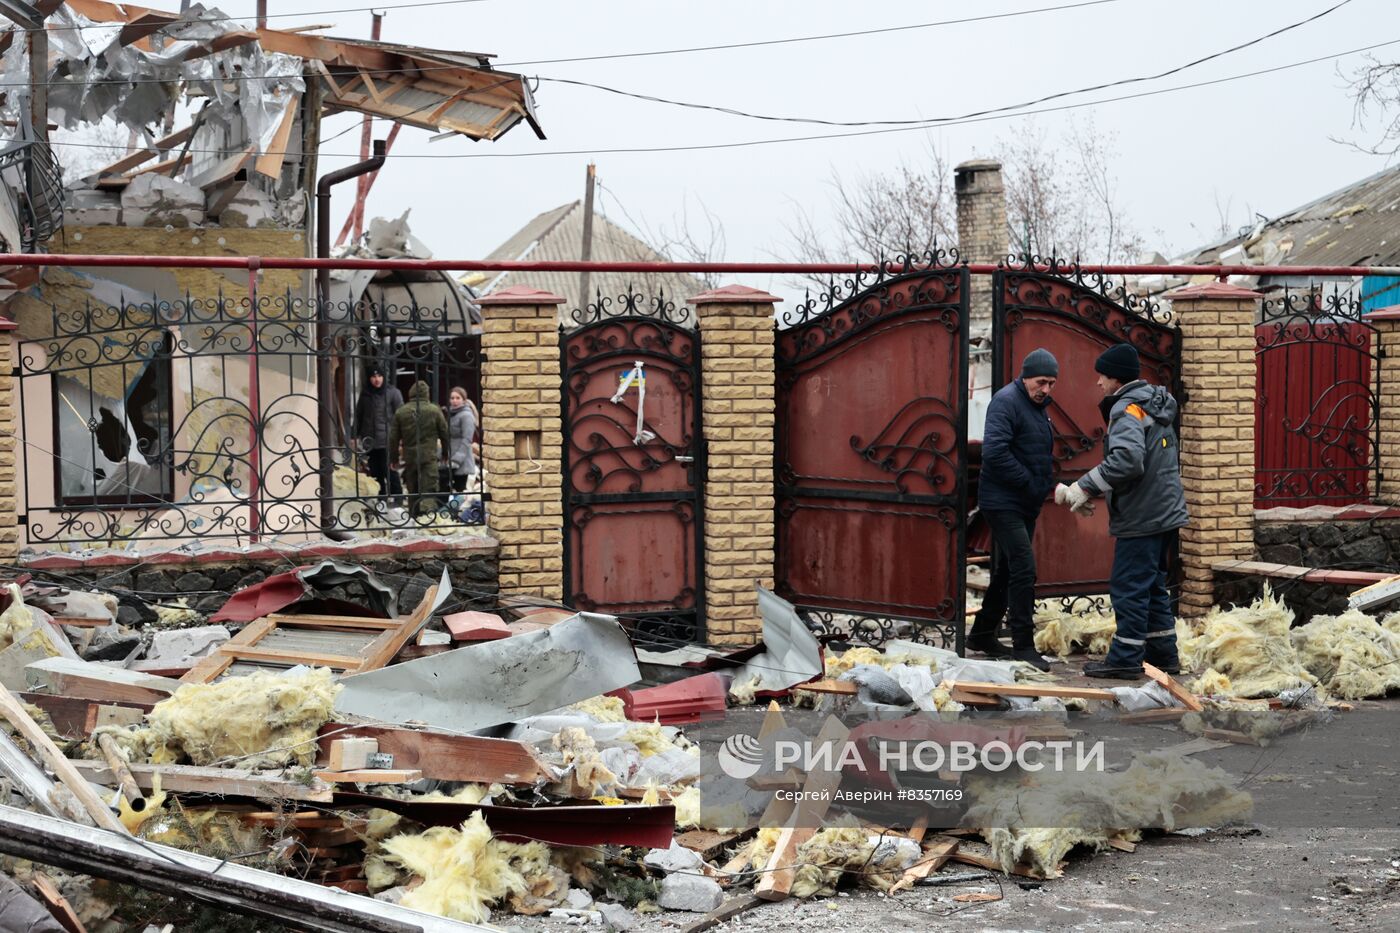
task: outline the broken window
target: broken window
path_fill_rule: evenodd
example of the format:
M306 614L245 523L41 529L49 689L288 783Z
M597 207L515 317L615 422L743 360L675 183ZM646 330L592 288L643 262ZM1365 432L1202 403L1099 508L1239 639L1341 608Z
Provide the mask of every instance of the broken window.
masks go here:
M171 502L173 489L171 333L164 331L149 343L149 356L134 355L132 362L105 364L54 376L53 384L56 437L55 463L60 504L129 507L161 505Z

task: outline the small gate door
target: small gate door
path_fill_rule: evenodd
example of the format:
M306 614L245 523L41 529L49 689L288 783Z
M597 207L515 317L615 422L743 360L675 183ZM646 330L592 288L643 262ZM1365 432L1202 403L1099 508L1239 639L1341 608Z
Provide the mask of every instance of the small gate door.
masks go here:
M622 616L643 647L666 648L673 641L703 641L703 529L701 495L705 462L700 423L700 339L697 332L679 325L673 305L657 301L656 316L625 315L609 318L590 307L593 321L561 336L564 444L565 601L574 608ZM629 312L638 308L635 296L626 303Z
M1098 406L1102 396L1096 385L1095 359L1110 345L1127 341L1137 348L1142 362L1142 379L1169 387L1181 405L1179 331L1155 303L1144 302L1099 276L1072 271L1068 276L1031 269L1005 269L994 274L993 391L1019 375L1021 362L1031 350L1044 346L1059 362L1059 376L1048 412L1055 432L1054 453L1058 483L1073 483L1101 461L1105 426ZM1107 508L1099 508L1090 519L1082 519L1048 500L1039 520L1033 545L1037 564L1037 596L1106 593L1114 543L1108 532Z
M965 560L967 327L967 270L960 267L906 267L816 314L802 308L777 336L776 485L776 584L778 592L820 622L837 614L866 617L861 637L879 641L896 633L892 620L917 620L914 636L962 648Z

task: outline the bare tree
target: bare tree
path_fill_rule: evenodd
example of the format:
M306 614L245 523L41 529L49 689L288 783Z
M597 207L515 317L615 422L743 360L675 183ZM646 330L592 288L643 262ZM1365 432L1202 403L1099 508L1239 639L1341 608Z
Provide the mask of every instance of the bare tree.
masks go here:
M673 261L702 263L721 261L725 256L727 245L723 222L698 198L700 218L693 225L687 196L683 201L681 213L673 217L671 223L661 225L654 235L648 231L646 236L654 245L657 252ZM691 273L710 289L721 286L724 275L712 272Z
M1400 63L1384 62L1371 55L1367 55L1365 64L1343 77L1349 81L1353 100L1353 128L1372 135L1374 140L1370 145L1348 140L1333 139L1364 152L1393 156L1400 152Z
M95 123L85 123L75 130L57 129L51 135L52 144L65 177L70 182L88 176L126 154L132 141L132 132L111 119Z

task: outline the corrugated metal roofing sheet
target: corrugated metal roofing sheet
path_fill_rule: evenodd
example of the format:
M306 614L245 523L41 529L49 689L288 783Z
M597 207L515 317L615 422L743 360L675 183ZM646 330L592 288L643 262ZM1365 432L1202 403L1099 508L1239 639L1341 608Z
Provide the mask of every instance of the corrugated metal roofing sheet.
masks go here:
M579 261L582 253L583 211L579 200L539 214L486 258L494 260ZM660 294L680 307L708 288L699 278L683 273L595 273L590 276L590 290L616 300L619 295L636 292L648 300ZM601 214L594 214L592 260L603 262L644 261L664 261L666 257ZM534 272L508 272L487 282L483 289L484 295L511 285L525 285L550 291L568 299L560 308L561 322L568 323L568 312L580 306L580 273Z
M1190 261L1208 263L1219 261L1237 247L1243 246L1250 261L1266 264L1300 265L1317 264L1347 265L1362 264L1392 264L1400 262L1400 166L1378 173L1302 206L1264 224L1261 229L1205 248L1194 254Z

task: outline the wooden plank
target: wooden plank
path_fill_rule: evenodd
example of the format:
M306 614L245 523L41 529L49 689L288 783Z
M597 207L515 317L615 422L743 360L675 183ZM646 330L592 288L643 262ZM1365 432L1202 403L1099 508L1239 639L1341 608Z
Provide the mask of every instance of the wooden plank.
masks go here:
M1144 672L1148 677L1162 686L1169 694L1180 702L1190 711L1199 712L1204 710L1204 706L1198 698L1168 674L1152 665L1144 662L1143 667Z
M329 723L321 729L319 763L329 763L329 741L339 738L361 737L372 738L378 742L379 752L393 755L395 766L420 769L425 777L441 780L483 783L530 784L554 778L553 769L542 762L529 745L513 740L414 730L401 727Z
M97 743L103 757L117 781L123 796L131 805L143 799L143 795L110 734L103 734L97 737Z
M89 662L54 657L36 661L26 667L32 684L39 677L47 684L48 691L63 696L102 702L157 703L167 698L181 683L177 681Z
M187 793L203 793L259 799L284 800L327 803L333 800L334 790L332 786L314 778L310 783L290 778L280 771L263 772L240 769L195 766L131 764L129 768L138 786L144 791L152 790L155 775L159 772L162 790ZM116 780L106 762L73 759L69 764L89 780L115 787Z
M416 608L398 628L387 630L372 642L362 653L365 660L358 671L368 671L378 669L390 663L399 651L419 630L427 621L435 602L439 587L435 584L429 588Z
M39 755L58 778L74 795L97 827L124 834L126 830L107 806L101 801L88 783L73 767L59 749L27 713L14 695L0 684L0 715L7 719Z
M973 693L960 689L954 684L949 691L949 698L964 705L985 708L997 708L1002 705L1002 701L996 697Z
M352 617L347 616L270 614L264 618L280 627L302 627L387 630L398 626L400 620L393 618Z
M944 839L924 846L920 860L904 872L902 878L893 885L887 893L891 895L913 887L918 881L924 879L941 868L949 861L958 850L960 843L959 839Z
M951 855L951 860L977 866L992 871L1005 873L1000 863L994 859L986 856L977 855L959 850ZM1016 864L1008 874L1039 880L1050 880L1050 876L1024 865Z
M122 724L128 713L136 715L138 721L152 708L152 704L109 703L101 704L86 699L38 693L26 692L17 695L21 701L38 707L48 715L58 733L67 738L85 739L98 724ZM124 713L109 713L104 717L103 710L122 710Z
M754 888L754 896L765 901L781 901L789 896L796 872L796 854L801 845L811 838L815 831L809 827L788 826L783 828L774 846L774 850Z
M95 618L60 616L56 616L52 619L57 625L84 628L100 628L111 624L114 620L110 618Z
M235 661L259 661L284 662L290 665L303 664L310 666L336 668L346 671L356 671L362 662L362 657L257 647L253 646L236 646L226 643L218 649L219 653L229 656Z
M1077 698L1090 699L1116 703L1116 697L1111 691L1106 689L1049 684L1027 683L1003 684L957 681L951 687L967 693L997 696Z
M287 153L287 149L301 96L293 93L289 100L282 119L270 144L269 150L259 155L254 162L254 171L274 179L279 177Z
M722 884L727 884L739 877L748 875L753 843L751 842L742 846L719 870L719 876L717 880Z
M1119 718L1120 722L1143 724L1180 720L1189 711L1183 708L1164 708L1162 709L1151 709L1122 714Z
M292 813L277 811L256 811L240 814L240 820L258 825L286 827L299 829L341 828L344 824L343 818L336 816L327 816L324 812L317 810L305 810Z
M1107 842L1108 846L1122 852L1129 853L1135 852L1136 848L1136 844L1125 840L1114 838L1110 838Z
M683 927L680 933L703 933L765 902L763 898L753 895L732 898L725 901L720 907Z
M181 144L191 137L193 130L193 125L183 128L156 141L153 146L156 152L146 149L131 153L103 167L93 174L101 176L112 175L123 176L129 171L158 156L159 151L169 149Z
M708 861L715 859L728 847L737 843L756 830L748 830L737 833L723 833L705 829L693 829L675 835L674 840L677 844L699 854Z
M69 901L63 896L58 887L45 873L35 871L32 876L31 881L53 917L67 933L87 933L86 929Z
M378 740L361 736L331 740L328 753L328 768L333 771L357 770L368 766L369 757L378 752Z
M763 874L755 885L754 894L762 899L773 901L783 900L789 895L796 871L796 855L799 847L811 837L828 809L844 775L838 767L812 772L803 786L802 798L796 803L767 863ZM828 718L813 743L813 748L821 748L827 744L838 745L846 740L850 730L833 716Z
M818 693L841 695L857 695L860 686L854 682L849 682L834 680L822 680L798 685L795 689Z
M397 784L417 782L424 777L420 769L361 769L360 770L342 771L318 770L313 773L316 777L329 783Z
M213 681L226 672L236 659L221 650L236 644L251 647L276 628L277 623L269 618L262 618L249 623L221 647L220 651L203 658L187 673L180 678L181 683L207 683Z

